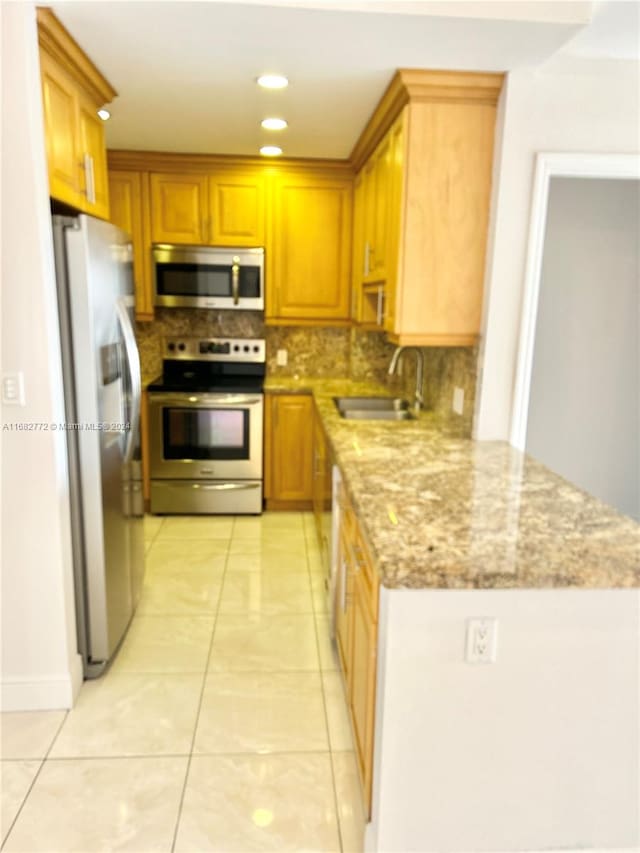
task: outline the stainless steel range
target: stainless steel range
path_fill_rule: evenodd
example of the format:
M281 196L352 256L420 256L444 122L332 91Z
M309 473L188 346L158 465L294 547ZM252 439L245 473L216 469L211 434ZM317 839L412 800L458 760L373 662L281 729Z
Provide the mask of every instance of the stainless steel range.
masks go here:
M263 447L265 344L264 339L172 338L164 341L163 375L149 385L151 513L256 514L262 513Z

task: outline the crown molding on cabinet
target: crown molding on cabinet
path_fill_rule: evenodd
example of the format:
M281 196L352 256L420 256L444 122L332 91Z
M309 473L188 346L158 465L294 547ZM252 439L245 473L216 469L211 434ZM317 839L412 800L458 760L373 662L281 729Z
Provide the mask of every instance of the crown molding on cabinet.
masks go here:
M109 104L117 95L116 91L71 36L49 8L37 7L38 40L40 47L48 53L90 96L97 105Z
M277 162L260 157L212 154L195 154L183 153L111 149L107 152L109 168L121 170L178 172L207 173L223 168L239 171L249 168L260 168L264 174L278 174L284 171L288 173L313 171L316 176L326 172L327 176L351 177L354 173L351 164L348 160L290 158L278 158Z
M359 171L390 127L406 103L436 102L497 104L505 74L495 73L456 71L442 71L399 69L395 74L355 145L348 159L355 171Z

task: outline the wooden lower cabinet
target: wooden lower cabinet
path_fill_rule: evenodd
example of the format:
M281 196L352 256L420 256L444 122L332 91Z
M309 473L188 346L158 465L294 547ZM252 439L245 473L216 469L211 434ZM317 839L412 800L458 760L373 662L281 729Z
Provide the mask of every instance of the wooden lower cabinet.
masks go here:
M313 436L312 427L313 401L310 394L267 394L265 398L266 415L265 420L265 496L268 509L312 509L312 474Z
M353 585L351 646L350 708L357 759L364 796L366 813L370 816L373 761L373 741L375 714L376 674L377 652L377 625L371 613L368 593L364 585L362 571L358 571L355 575Z
M347 697L366 816L370 818L373 768L373 749L375 718L378 627L377 623L379 582L359 529L357 520L343 491L340 501L340 530L336 606L336 639Z

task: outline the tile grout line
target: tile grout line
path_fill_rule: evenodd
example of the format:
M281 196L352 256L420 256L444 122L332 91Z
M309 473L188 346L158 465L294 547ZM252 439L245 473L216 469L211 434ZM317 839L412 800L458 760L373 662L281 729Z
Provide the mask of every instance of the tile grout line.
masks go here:
M6 835L0 847L1 851L5 846L9 840L15 825L18 820L45 765L48 759L52 749L69 714L69 709L66 709L64 716L59 725L44 756L40 759L34 760L40 760L40 764L18 809ZM23 760L30 760L28 759L20 759Z
M231 547L236 525L236 516L233 516L222 575L219 595L214 617L213 628L210 640L208 652L202 677L202 687L195 717L193 732L184 779L170 852L174 853L177 841L192 760L194 747L203 701L210 661L224 587Z
M316 638L316 643L320 675L320 684L324 711L327 740L329 747L329 762L334 799L334 807L338 837L339 850L343 853L344 849L337 790L335 770L333 758L333 753L325 688L320 650L319 632L316 608L316 602L313 594L312 575L309 556L307 530L305 526L305 532L307 571L311 588L312 601L312 605L314 612L314 627Z

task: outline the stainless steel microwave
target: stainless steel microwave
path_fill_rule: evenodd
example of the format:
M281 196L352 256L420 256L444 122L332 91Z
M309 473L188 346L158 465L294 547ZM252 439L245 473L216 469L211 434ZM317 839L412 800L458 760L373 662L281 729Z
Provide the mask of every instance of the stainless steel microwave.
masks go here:
M192 307L221 309L264 310L264 248L222 248L161 244L155 244L152 251L154 274L155 305L169 307Z

